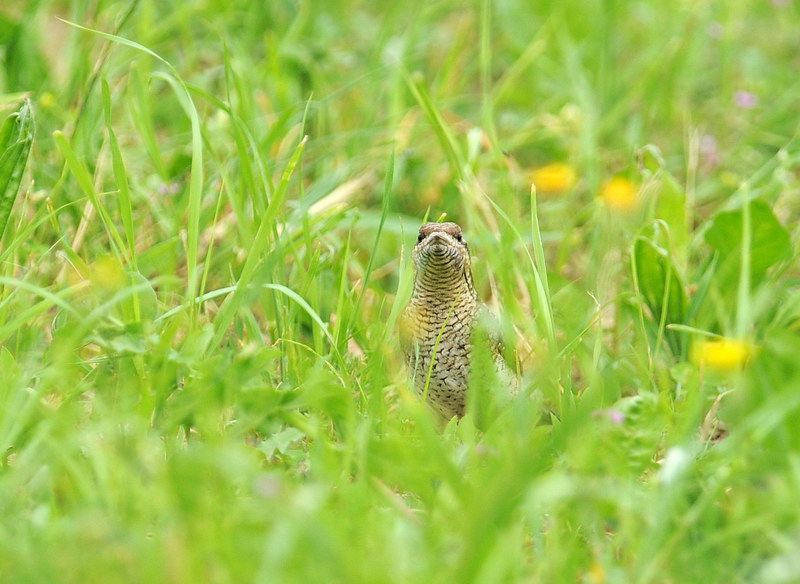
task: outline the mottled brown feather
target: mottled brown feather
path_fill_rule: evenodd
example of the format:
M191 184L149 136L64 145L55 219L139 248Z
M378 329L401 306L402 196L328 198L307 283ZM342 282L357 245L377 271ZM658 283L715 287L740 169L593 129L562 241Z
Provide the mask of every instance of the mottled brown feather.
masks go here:
M416 390L434 409L447 419L464 414L469 379L473 329L480 312L485 309L478 300L473 284L469 251L460 227L455 222L442 223L426 223L420 228L418 242L412 254L415 274L413 294L401 318L401 340L407 360L412 371ZM491 347L499 367L503 367L498 344L493 343Z

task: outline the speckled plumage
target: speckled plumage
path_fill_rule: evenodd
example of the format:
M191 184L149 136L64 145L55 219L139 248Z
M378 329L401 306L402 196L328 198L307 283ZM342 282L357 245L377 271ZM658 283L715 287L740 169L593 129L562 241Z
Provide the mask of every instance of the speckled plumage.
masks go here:
M420 228L417 244L413 252L415 276L412 296L403 314L402 323L406 358L413 372L416 390L442 417L464 416L469 376L473 328L482 308L473 285L469 251L459 226L454 223L427 223ZM502 367L499 346L492 346L498 365Z

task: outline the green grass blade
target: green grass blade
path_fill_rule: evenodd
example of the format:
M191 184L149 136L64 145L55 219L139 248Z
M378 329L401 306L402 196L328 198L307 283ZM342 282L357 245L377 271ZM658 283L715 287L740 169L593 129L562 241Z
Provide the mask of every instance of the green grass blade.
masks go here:
M133 213L133 208L128 177L118 140L112 124L111 111L111 100L110 91L107 83L104 79L102 86L103 91L104 117L108 134L112 158L112 163L116 184L119 190L118 201L119 212L124 228L127 245L124 247L126 259L133 269L137 270L136 240Z
M115 250L116 254L125 255L125 245L114 222L102 201L96 193L92 177L84 163L80 161L65 135L57 130L53 135L55 141L64 156L67 166L75 177L85 196L96 210Z
M540 296L539 303L541 310L540 318L544 320L546 333L551 353L555 355L558 351L555 336L555 328L550 290L544 251L539 222L539 217L536 186L532 184L530 192L531 222L531 229L532 245L534 254L536 271L534 272L537 284L537 291Z
M275 193L271 199L268 208L262 216L244 265L238 278L236 291L223 304L214 322L215 334L211 345L215 346L221 342L242 300L242 295L252 281L256 268L262 260L269 244L270 236L275 228L275 220L282 207L288 186L303 152L307 139L303 138L296 148L283 173Z
M425 87L421 79L405 73L406 83L413 96L425 113L433 129L448 160L452 172L457 181L463 181L465 177L465 157L453 135Z
M376 233L375 238L365 273L361 291L356 302L347 331L348 335L352 325L352 321L359 313L364 296L368 288L369 282L378 248L388 212L390 204L393 185L393 177L395 161L395 155L393 150L387 165L382 198L382 202L380 219Z
M34 137L34 127L33 110L30 101L26 100L20 108L6 119L0 129L0 240L5 232L12 209L18 193Z
M204 177L203 152L202 136L199 115L186 85L172 65L152 50L136 42L122 37L86 27L64 20L66 24L97 35L117 43L145 53L155 58L169 68L171 75L159 73L153 75L164 80L172 86L181 105L191 120L192 136L191 140L192 146L191 173L189 191L186 252L187 280L186 299L191 300L196 296L200 277L198 270L200 215ZM190 304L192 317L194 318L194 304Z
M749 185L744 185L741 194L742 202L741 243L741 258L739 262L740 270L738 279L737 294L736 333L738 338L743 339L749 332L752 316L751 297L750 293L751 287L752 245L752 232L751 205L749 199Z

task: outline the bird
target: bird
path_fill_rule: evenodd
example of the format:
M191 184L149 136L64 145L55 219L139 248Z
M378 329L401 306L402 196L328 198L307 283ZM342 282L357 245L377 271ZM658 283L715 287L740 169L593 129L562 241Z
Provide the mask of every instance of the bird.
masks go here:
M401 317L401 339L407 363L412 374L416 391L443 419L460 418L465 414L473 349L474 330L488 310L479 300L473 282L469 247L460 226L453 222L431 223L422 224L412 255L414 278L412 295ZM499 336L488 331L489 348L499 377L508 379L510 374L503 360Z

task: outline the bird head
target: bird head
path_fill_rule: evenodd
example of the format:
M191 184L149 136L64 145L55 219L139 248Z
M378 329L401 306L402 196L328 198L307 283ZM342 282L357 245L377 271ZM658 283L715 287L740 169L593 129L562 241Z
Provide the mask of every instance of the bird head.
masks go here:
M472 280L471 273L471 262L468 246L463 237L461 228L456 223L447 222L443 223L426 223L420 228L417 243L413 252L413 258L418 282L431 289L436 289L462 281L471 287Z

